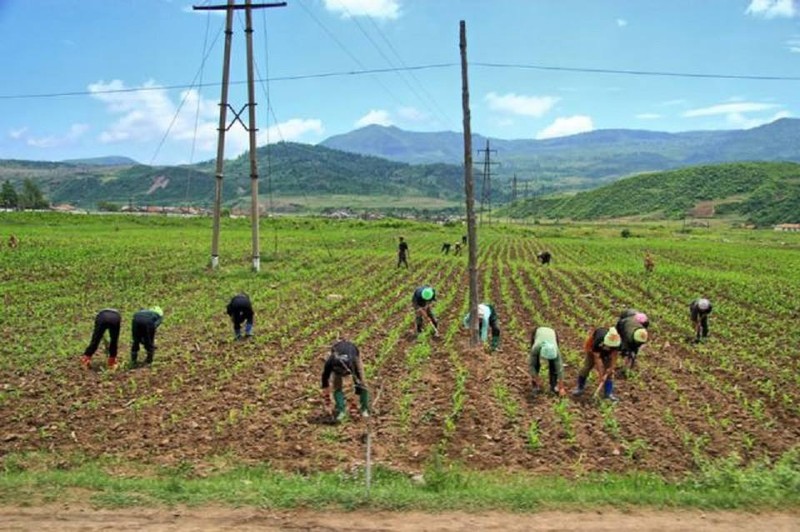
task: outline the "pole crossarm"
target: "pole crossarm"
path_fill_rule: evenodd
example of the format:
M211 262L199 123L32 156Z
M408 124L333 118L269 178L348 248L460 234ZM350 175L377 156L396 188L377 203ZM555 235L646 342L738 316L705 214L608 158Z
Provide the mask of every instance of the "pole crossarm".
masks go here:
M227 10L229 9L234 10L238 10L252 8L264 8L283 7L287 6L287 2L280 2L278 3L268 3L245 5L224 5L202 6L192 6L193 10L204 11Z
M258 128L252 129L244 123L241 117L242 113L249 108L251 104L249 103L243 105L241 109L237 112L230 104L227 104L228 108L232 112L234 116L229 123L225 129L225 131L229 131L237 121L241 124L244 129L249 132L252 131L258 131ZM257 105L257 103L253 103L252 105Z

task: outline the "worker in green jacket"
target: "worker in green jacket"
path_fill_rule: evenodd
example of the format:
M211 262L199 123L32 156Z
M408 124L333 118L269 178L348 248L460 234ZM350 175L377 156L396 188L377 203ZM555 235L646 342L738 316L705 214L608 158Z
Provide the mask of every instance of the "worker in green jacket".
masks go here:
M558 346L558 337L554 329L544 326L540 326L533 329L531 336L530 346L529 367L534 394L539 393L542 387L539 375L542 359L546 360L548 364L549 388L552 393L556 393L562 397L566 395L566 390L564 384L563 359Z

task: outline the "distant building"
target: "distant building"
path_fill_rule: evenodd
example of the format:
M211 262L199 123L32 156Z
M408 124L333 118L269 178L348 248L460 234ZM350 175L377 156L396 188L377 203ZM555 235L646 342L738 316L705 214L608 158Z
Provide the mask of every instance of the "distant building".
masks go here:
M791 224L788 223L784 224L779 224L774 226L774 230L777 231L800 232L800 224Z

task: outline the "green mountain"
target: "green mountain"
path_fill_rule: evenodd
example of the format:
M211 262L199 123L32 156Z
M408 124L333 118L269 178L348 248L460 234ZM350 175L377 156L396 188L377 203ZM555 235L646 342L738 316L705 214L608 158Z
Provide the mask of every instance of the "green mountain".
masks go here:
M509 206L499 215L555 219L590 220L605 218L634 217L655 217L680 218L688 215L711 216L736 215L761 226L779 223L800 223L800 164L787 162L767 163L730 163L691 167L677 170L639 175L619 180L609 185L572 195L550 196L520 201Z
M493 162L499 163L492 170L499 189L508 192L509 181L515 174L520 181L531 181L534 189L546 191L591 188L627 175L704 164L741 161L800 161L800 119L785 119L747 130L711 131L696 131L673 133L636 130L600 130L564 137L542 140L525 139L517 140L489 139ZM373 125L327 139L320 144L336 149L418 164L436 162L463 164L463 138L460 133L448 132L423 133L403 131L397 128ZM486 148L486 137L473 135L473 150ZM479 169L483 159L476 151L474 161Z
M60 161L64 163L80 165L101 166L123 166L138 165L138 162L128 157L120 156L105 156L103 157L99 157L79 159L72 159Z
M279 143L257 149L260 193L282 196L325 195L339 194L346 195L438 198L459 201L463 196L463 170L458 166L442 164L413 165L329 149L324 147L290 143ZM140 205L186 205L209 206L213 203L215 162L209 161L187 166L105 165L79 163L0 160L0 181L8 180L17 184L25 178L33 179L53 203L66 203L91 208L101 201ZM251 181L248 154L246 154L226 162L224 169L223 197L228 206L249 201Z

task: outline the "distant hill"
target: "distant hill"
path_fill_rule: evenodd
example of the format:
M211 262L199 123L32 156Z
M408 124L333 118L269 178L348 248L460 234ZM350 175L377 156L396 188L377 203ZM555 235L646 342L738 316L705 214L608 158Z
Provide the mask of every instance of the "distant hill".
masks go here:
M769 163L732 163L699 166L670 171L633 176L593 190L566 196L553 196L524 200L511 205L501 214L515 217L585 220L626 217L655 217L678 218L688 215L709 216L737 215L761 226L779 223L800 223L800 164L784 162Z
M138 162L130 158L122 156L106 156L104 157L99 157L79 159L72 159L61 161L62 163L77 165L102 166L129 166L138 165Z
M516 140L490 139L490 148L498 150L492 157L498 165L492 169L498 182L507 182L515 173L520 181L527 180L546 191L588 188L631 174L671 169L702 164L742 161L787 161L800 162L800 119L785 118L762 126L746 130L698 131L675 133L620 129L602 130L546 140ZM425 133L404 131L395 127L371 125L346 134L327 138L321 145L341 150L417 164L438 162L463 165L463 138L460 133L448 132ZM473 135L473 149L485 148L486 137ZM474 157L476 165L481 165L476 153Z
M463 171L460 166L441 164L413 165L316 146L293 143L280 143L257 149L261 194L295 196L340 194L344 195L440 198L454 200L463 199ZM102 166L73 163L0 160L0 181L9 180L17 182L29 177L38 184L53 203L67 203L92 208L100 201L142 205L173 205L186 204L210 206L213 202L215 161L209 161L187 166L150 166L144 165ZM245 153L236 159L225 161L223 195L226 204L233 206L241 202L249 203L250 183L249 155Z

